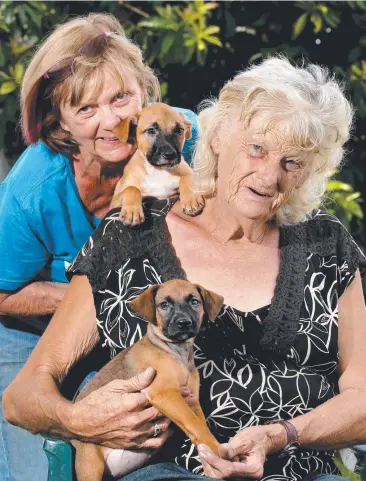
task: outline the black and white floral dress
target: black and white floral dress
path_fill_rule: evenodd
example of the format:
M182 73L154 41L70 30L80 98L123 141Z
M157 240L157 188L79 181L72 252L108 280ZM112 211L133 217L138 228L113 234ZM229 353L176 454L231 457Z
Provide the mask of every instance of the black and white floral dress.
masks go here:
M337 219L321 210L315 210L306 221L294 226L283 227L280 231L280 269L271 305L252 312L242 312L225 304L215 322L206 323L195 341L195 357L201 380L200 400L211 430L220 443L225 443L241 429L271 420L290 419L305 413L336 395L338 391L338 300L353 278L357 268L365 268L365 258L347 231ZM144 204L146 222L138 229L125 228L118 219L119 209L111 210L82 249L69 268L69 277L74 274L87 274L93 289L98 327L103 346L110 351L111 357L140 339L146 332L146 321L134 316L127 303L153 284L184 276L169 240L165 217L175 199L165 200L147 199ZM266 461L263 480L300 480L310 473L337 473L331 453L292 447L287 451L270 455ZM175 462L196 473L201 473L202 469L196 449L180 430L160 453L159 460Z

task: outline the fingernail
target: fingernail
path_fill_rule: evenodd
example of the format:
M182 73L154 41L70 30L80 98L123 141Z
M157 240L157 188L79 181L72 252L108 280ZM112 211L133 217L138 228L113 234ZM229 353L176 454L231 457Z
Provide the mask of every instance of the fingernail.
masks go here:
M152 375L154 371L152 367L148 367L145 371L144 375L145 374L147 376L148 376Z
M181 393L184 394L189 394L190 391L189 391L188 387L182 387L181 389Z

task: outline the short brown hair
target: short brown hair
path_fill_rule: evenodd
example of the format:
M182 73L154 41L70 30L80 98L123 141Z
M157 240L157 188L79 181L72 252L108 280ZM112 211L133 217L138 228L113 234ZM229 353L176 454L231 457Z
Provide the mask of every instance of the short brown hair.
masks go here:
M60 118L60 106L69 98L74 104L81 100L92 81L101 78L101 74L107 68L124 84L123 73L128 70L133 73L142 92L144 104L159 99L159 83L152 69L144 64L140 48L127 38L120 23L112 14L92 14L75 18L56 28L40 46L31 61L25 73L21 91L21 122L23 135L27 143L34 143L41 140L55 151L65 153L77 150L70 133L62 129L59 122ZM74 55L88 40L99 35L104 32L114 32L118 34L108 37L108 44L102 56L94 59L87 59L80 55L74 59L73 74L62 82L56 83L43 78L43 74L64 58ZM103 82L94 82L94 92L88 91L88 96L98 96L103 86Z

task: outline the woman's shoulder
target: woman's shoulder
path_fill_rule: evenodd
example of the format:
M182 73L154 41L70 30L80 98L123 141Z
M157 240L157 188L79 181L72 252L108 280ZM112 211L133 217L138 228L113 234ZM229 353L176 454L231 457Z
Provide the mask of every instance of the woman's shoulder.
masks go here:
M286 226L282 229L283 233L284 243L295 245L299 248L305 248L308 252L322 256L337 255L339 265L346 262L353 271L359 267L363 273L366 269L366 257L348 230L338 218L322 209L314 209L307 217L304 221L292 226Z
M94 291L100 290L105 282L109 272L116 270L128 259L138 258L143 255L147 255L153 258L163 271L170 269L175 272L175 265L165 222L166 216L179 197L175 196L171 198L160 200L153 198L144 199L143 204L145 220L141 225L133 227L125 226L120 219L120 208L114 208L107 213L99 225L82 248L68 270L68 278L75 274L87 274Z
M67 176L69 170L67 157L53 151L40 141L26 148L26 149L14 165L2 184L2 188L4 192L6 191L14 196L21 202L25 201L30 195L35 195L47 185L47 190L51 183L55 186L57 184L64 185L65 176Z

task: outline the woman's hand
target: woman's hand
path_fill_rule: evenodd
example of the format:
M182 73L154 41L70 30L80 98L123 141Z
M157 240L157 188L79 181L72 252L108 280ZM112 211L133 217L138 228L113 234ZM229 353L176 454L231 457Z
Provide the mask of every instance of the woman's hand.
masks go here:
M199 445L198 450L204 470L206 476L219 479L228 479L238 477L249 477L257 479L263 477L264 465L267 454L277 450L285 446L287 437L286 433L283 427L279 425L271 425L267 426L256 426L245 428L233 437L228 444L224 444L220 446L220 457L216 456L206 445Z
M155 372L152 368L148 368L142 373L128 380L114 380L71 406L68 414L69 420L64 421L79 440L119 449L159 449L172 434L172 430L169 426L171 421L160 413L150 404L145 393L140 392L149 386L154 378ZM182 388L182 394L189 405L194 405L196 400L187 388ZM154 437L156 422L161 432L160 436Z

